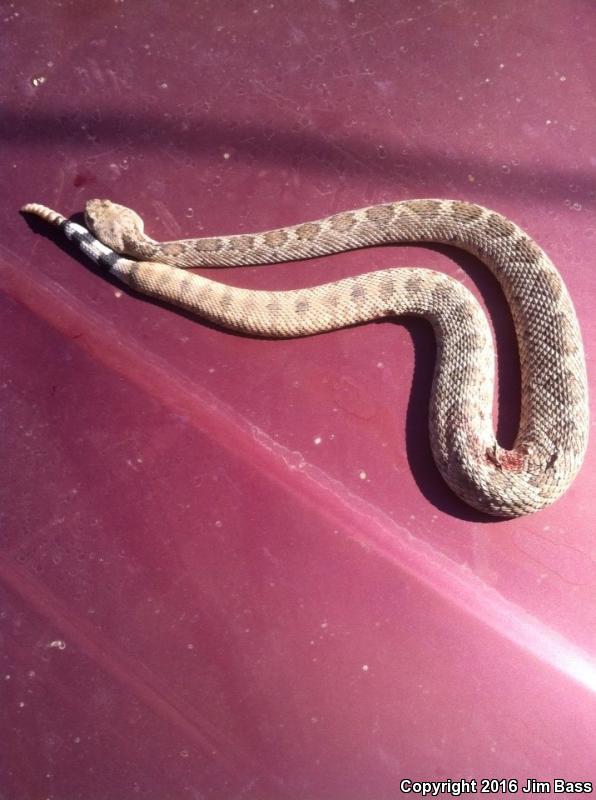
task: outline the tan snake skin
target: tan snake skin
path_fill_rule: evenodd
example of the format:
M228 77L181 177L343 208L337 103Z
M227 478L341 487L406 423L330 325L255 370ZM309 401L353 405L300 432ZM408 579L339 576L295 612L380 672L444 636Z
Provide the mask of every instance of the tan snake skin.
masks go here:
M294 337L319 333L394 314L419 314L430 321L436 333L438 349L430 411L430 434L434 458L446 482L466 503L489 514L511 517L533 512L551 503L567 489L581 465L586 448L588 425L587 381L582 342L574 309L561 277L542 249L511 221L481 206L459 201L429 199L390 203L338 214L321 220L262 233L157 243L143 233L143 222L135 212L106 200L91 200L86 207L86 221L93 232L107 247L142 261L119 258L98 243L82 228L41 206L30 205L23 208L58 224L92 257L137 291L179 305L227 328L268 337ZM496 441L492 421L494 354L491 332L480 305L463 285L443 274L421 268L388 269L309 288L289 291L255 291L227 286L174 267L262 264L311 257L382 243L420 241L453 244L478 256L498 278L511 308L519 344L522 384L522 402L519 432L512 450L502 449Z

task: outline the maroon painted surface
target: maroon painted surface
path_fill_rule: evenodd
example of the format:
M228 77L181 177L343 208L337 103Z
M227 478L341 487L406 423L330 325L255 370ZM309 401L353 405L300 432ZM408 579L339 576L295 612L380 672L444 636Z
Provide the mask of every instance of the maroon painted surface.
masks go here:
M418 197L455 197L484 203L513 218L539 240L560 268L576 304L590 359L594 353L596 11L586 0L512 2L341 0L318 2L79 3L71 1L4 3L0 17L3 67L0 251L1 316L0 613L1 798L396 798L401 779L491 778L596 780L596 557L593 447L572 490L551 509L515 522L492 521L470 511L448 492L432 464L425 424L434 352L430 330L420 321L387 322L298 341L262 341L231 335L133 295L103 277L42 225L30 225L16 212L23 202L44 202L67 214L80 212L87 197L104 196L136 208L156 238L259 230L381 201ZM458 276L480 296L492 315L499 346L499 427L504 443L515 435L519 387L510 318L495 282L472 258L443 248L389 247L300 264L220 271L221 279L243 286L293 288L387 265L428 265Z

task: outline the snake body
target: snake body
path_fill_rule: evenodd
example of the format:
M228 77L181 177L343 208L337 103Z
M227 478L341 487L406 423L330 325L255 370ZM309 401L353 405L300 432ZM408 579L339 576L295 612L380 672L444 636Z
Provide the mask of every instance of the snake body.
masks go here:
M575 311L561 276L542 249L513 222L481 206L465 202L433 199L396 202L337 214L321 220L261 233L193 239L159 243L144 235L142 219L133 211L105 200L90 200L86 207L86 222L102 245L86 229L35 203L24 208L64 227L65 234L79 242L84 251L135 290L185 308L224 327L267 337L295 337L320 333L394 314L417 314L429 320L435 330L438 348L430 410L430 435L434 459L447 484L468 504L492 515L511 517L533 512L553 502L567 489L583 462L588 430L587 378L582 343ZM494 350L488 322L477 301L462 284L441 273L419 268L388 269L309 288L287 291L257 291L231 287L176 268L195 266L229 266L268 263L319 256L355 248L393 242L436 242L459 246L481 259L499 279L512 312L519 345L522 385L521 419L513 449L503 449L496 440L492 420Z

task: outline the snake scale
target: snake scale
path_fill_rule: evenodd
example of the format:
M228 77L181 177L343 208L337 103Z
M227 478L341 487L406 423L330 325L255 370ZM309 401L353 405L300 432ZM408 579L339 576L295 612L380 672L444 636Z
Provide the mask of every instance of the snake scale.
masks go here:
M437 354L429 418L432 452L443 478L456 494L474 508L496 516L513 517L533 512L553 502L567 489L582 464L587 442L588 424L587 380L584 354L576 314L562 278L542 249L512 221L477 204L451 200L425 199L382 204L268 232L193 239L159 243L144 234L142 220L134 211L106 200L90 200L86 206L86 221L91 232L45 207L33 203L22 208L62 227L65 235L78 242L82 250L133 289L177 305L225 327L267 337L296 337L320 333L394 314L417 314L430 321L437 337ZM494 346L486 317L475 298L462 284L439 272L416 268L387 269L308 288L286 291L256 291L228 286L177 268L261 264L320 256L360 247L399 242L435 242L458 246L480 258L500 281L514 318L520 357L522 395L520 425L513 449L504 449L496 442L492 418L494 370Z

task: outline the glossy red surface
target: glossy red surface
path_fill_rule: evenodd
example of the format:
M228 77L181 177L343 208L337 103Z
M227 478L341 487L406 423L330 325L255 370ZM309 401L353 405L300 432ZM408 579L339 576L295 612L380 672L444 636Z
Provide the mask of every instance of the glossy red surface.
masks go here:
M140 298L109 281L41 224L29 224L16 212L24 202L40 201L72 215L92 196L108 197L138 209L155 238L260 230L390 199L454 196L492 206L525 227L553 256L576 303L591 366L596 338L594 318L596 14L585 0L519 2L336 0L309 3L117 2L5 2L1 18L4 66L0 219L2 491L0 573L1 798L397 798L401 779L491 778L596 780L596 560L593 447L570 492L551 509L518 521L493 521L471 511L450 494L433 466L426 429L434 346L430 330L419 320L375 324L298 341L261 341L230 334ZM499 428L504 444L515 436L519 384L511 322L499 289L483 267L462 253L438 247L385 247L306 263L220 271L222 281L254 287L295 287L389 265L428 265L458 276L484 301L494 323L499 347Z

